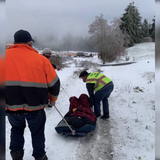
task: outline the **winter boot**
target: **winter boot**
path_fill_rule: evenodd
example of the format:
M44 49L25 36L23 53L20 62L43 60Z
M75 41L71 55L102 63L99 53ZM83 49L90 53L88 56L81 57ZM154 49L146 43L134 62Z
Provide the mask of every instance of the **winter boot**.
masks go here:
M103 119L107 119L111 117L108 115L104 115L99 118Z
M37 160L48 160L48 158L45 154L44 156L36 158L34 159Z
M24 152L24 150L21 151L11 152L10 152L12 159L13 160L23 160Z

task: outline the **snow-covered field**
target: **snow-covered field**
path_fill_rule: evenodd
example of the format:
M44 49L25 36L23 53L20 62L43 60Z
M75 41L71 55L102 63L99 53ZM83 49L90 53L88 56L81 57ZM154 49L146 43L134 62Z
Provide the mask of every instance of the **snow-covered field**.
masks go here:
M45 134L46 136L46 153L49 159L50 160L155 160L155 43L142 43L128 49L128 55L131 60L134 56L136 63L127 65L95 67L91 66L89 72L100 70L107 76L112 79L115 87L109 99L110 111L110 119L104 120L98 118L95 130L90 133L85 137L64 137L63 135L59 135L54 129L61 119L61 117L54 107L45 109L47 117ZM64 116L69 109L69 97L74 96L78 97L83 93L88 94L85 85L78 76L79 71L85 69L81 67L76 67L75 62L70 62L68 67L65 68L61 71L56 71L61 81L62 88L61 86L60 94L56 103L56 106ZM28 127L25 128L25 151L24 160L33 160L32 153L31 139ZM10 134L10 126L7 119L6 122L6 160L11 160L9 148ZM99 64L101 63L97 56L85 58L75 58L73 59L79 61L86 60Z

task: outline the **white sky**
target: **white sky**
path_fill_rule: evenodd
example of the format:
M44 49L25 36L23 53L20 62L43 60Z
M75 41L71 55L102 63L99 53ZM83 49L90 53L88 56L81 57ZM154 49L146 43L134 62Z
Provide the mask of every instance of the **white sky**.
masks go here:
M4 2L1 2L0 0L0 38L1 36L0 41L0 54L4 53L2 54L4 54L5 46L5 40L6 36L5 31L5 11Z
M95 20L95 16L100 16L101 12L103 14L105 19L109 22L113 20L114 18L118 18L122 16L126 7L127 7L132 0L125 0L121 1L113 0L112 1L106 0L75 0L45 0L47 1L41 0L11 0L7 0L6 3L6 30L7 40L13 39L13 35L17 30L21 29L25 29L29 31L33 36L38 36L43 39L45 35L56 35L61 36L68 33L75 35L81 36L87 36L89 28L87 27ZM154 17L155 13L155 0L135 0L135 6L137 6L141 17L147 19L150 23Z
M47 155L50 160L105 160L109 159L110 153L113 153L113 160L136 160L140 159L145 160L155 160L155 43L144 43L142 44L138 44L128 49L128 56L130 57L130 61L133 61L133 56L137 62L129 65L98 67L105 75L111 78L114 84L114 89L109 98L110 116L110 120L102 120L98 118L95 130L90 133L85 137L66 137L57 133L54 129L60 121L61 117L54 107L45 109L47 117L45 133L46 137L46 149ZM69 97L74 96L78 98L83 93L88 94L85 82L84 84L80 78L79 80L79 75L74 74L74 71L85 69L81 67L76 67L74 61L68 61L68 67L62 69L62 71L57 71L61 84L64 89L60 88L60 93L56 102L56 106L63 116L69 111ZM29 160L33 160L30 132L27 126L25 132L25 150L24 159ZM9 148L10 134L10 126L7 119L6 124L6 159L11 160ZM100 60L95 56L92 58L74 58L78 61L88 60L95 63L102 64ZM159 150L160 146L156 148L156 154L157 158L160 157ZM92 72L96 70L97 67L91 66L88 72ZM157 146L160 144L160 137L156 142ZM125 57L122 57L121 63L125 62ZM160 128L158 128L157 133L160 133Z

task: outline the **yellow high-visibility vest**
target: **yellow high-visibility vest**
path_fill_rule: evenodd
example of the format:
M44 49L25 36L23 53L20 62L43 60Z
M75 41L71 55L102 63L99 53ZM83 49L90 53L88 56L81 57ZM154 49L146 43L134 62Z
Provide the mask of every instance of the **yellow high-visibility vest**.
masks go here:
M101 73L97 72L92 72L94 73L91 73L87 76L86 83L94 83L94 88L95 92L96 92L102 88L110 82L112 81L112 80Z

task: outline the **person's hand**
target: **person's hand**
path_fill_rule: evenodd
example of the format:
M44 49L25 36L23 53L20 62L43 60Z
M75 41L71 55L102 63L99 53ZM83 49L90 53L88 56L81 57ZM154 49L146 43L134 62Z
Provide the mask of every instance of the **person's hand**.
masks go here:
M50 104L53 106L55 106L55 101L51 101Z
M59 66L56 66L56 69L59 70L57 71L62 70Z
M81 111L81 109L79 108L77 108L76 111Z

